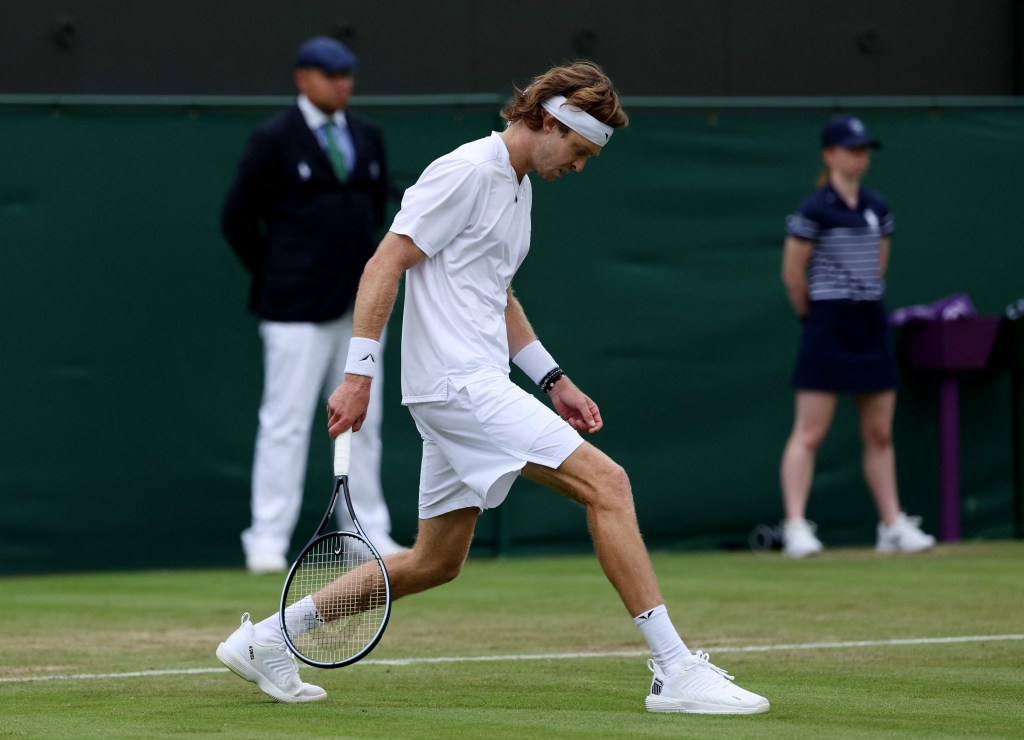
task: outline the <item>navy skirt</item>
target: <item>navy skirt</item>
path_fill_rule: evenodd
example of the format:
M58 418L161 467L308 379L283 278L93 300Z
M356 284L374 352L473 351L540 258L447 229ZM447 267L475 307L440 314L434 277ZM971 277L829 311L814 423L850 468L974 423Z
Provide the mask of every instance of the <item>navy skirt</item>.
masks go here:
M894 389L897 384L897 371L884 302L878 301L824 300L811 302L806 318L792 383L797 389L856 394L881 392Z

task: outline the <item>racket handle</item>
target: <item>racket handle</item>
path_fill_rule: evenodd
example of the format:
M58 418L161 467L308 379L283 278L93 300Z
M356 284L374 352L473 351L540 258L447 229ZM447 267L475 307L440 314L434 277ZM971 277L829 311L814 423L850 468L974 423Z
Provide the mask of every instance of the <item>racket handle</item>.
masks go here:
M352 430L348 429L336 437L334 441L334 477L347 476L349 471L351 456L351 446Z

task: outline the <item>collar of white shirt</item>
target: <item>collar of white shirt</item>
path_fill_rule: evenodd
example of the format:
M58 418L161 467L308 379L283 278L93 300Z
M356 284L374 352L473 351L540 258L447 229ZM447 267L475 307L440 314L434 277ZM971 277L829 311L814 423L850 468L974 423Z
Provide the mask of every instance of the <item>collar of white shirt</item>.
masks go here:
M317 131L330 121L343 130L347 124L344 111L337 111L330 117L318 108L304 95L298 95L297 104L307 124L311 130Z

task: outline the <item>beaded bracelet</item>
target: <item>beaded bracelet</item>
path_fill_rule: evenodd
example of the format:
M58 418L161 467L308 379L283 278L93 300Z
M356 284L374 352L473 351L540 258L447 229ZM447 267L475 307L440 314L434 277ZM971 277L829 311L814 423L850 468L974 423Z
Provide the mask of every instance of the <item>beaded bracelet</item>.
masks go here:
M539 387L546 393L550 392L558 381L565 376L565 372L561 368L557 366L546 374L539 383Z

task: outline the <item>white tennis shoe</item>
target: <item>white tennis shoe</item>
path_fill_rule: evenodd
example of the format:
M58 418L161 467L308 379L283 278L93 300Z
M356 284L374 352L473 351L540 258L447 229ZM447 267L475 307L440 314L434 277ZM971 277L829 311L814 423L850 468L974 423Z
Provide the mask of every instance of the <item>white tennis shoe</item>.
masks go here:
M388 535L378 535L373 537L369 536L367 537L373 544L379 554L383 557L407 551L410 549L402 545L397 542Z
M923 551L932 548L936 541L934 536L925 533L920 529L921 517L909 517L901 512L898 519L891 525L879 523L877 533L877 541L876 548L878 552L887 553L899 552L912 553Z
M257 552L253 552L248 555L246 559L247 568L250 573L256 575L275 574L287 572L289 564L283 555L277 553Z
M296 661L283 642L278 645L261 645L254 640L254 629L248 613L243 613L240 627L216 649L216 657L233 672L243 679L257 684L260 689L276 701L290 703L324 700L328 695L321 687L300 681Z
M798 559L819 553L825 548L816 535L816 524L802 519L784 521L782 526L783 540L783 554L788 557Z
M649 712L674 712L704 714L753 714L769 712L770 705L767 699L735 685L732 676L710 663L708 654L699 650L693 657L693 663L667 677L653 660L648 660L647 666L654 674L649 694L644 701Z

